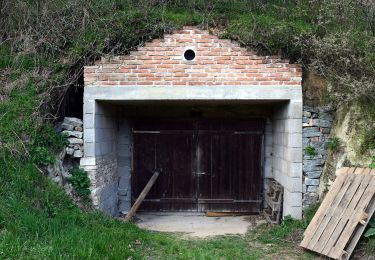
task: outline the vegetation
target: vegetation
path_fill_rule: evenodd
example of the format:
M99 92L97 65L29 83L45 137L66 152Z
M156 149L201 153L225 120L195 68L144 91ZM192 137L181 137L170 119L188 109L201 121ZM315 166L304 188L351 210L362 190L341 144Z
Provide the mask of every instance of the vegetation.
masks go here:
M339 148L340 144L340 139L338 137L334 136L330 138L329 139L326 144L327 149L332 150L330 151L335 151Z
M330 82L328 90L329 100L338 105L360 100L365 103L373 102L375 97L374 81L375 77L375 4L370 1L333 0L269 1L229 1L225 0L213 1L194 0L176 1L86 0L82 1L64 0L59 1L45 0L29 1L0 1L0 258L137 258L216 258L241 259L271 258L278 252L294 253L296 258L309 256L293 249L286 238L293 232L301 232L308 222L297 222L287 219L282 226L271 229L261 229L245 238L229 237L200 241L185 241L170 235L145 232L132 225L108 218L96 212L81 212L62 191L43 176L43 167L54 162L54 155L65 145L65 138L55 133L52 124L62 110L63 100L69 88L80 87L83 65L90 64L101 55L125 54L147 41L179 28L184 25L196 25L214 32L225 38L233 39L262 54L280 54L294 61L302 62L305 69L322 75ZM86 194L87 180L82 172L75 172L72 177L77 193ZM369 130L368 135L364 134L364 143L373 144L373 131ZM263 246L270 242L268 249ZM372 145L364 148L373 149Z
M309 147L308 145L305 149L305 153L310 156L314 156L318 154L314 146L309 145Z
M91 183L89 178L87 174L83 169L78 168L74 168L70 171L71 177L68 178L68 181L72 184L74 191L82 200L83 201L87 203L90 201L90 197L89 197L91 192L89 188L90 188Z

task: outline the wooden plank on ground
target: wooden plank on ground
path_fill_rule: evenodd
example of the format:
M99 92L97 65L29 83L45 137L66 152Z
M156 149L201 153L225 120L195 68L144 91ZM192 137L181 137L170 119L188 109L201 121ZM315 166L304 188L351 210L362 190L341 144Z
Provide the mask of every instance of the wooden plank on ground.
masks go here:
M304 233L304 238L300 245L305 248L306 248L311 238L315 232L316 231L316 227L322 220L324 216L324 213L331 204L335 198L335 196L339 190L340 190L346 179L348 174L349 168L343 168L339 170L338 174L339 174L335 181L331 187L330 192L328 193L318 209L314 217L311 221L309 225Z
M339 174L304 234L304 238L300 246L335 259L346 259L350 256L363 232L369 220L374 213L375 209L375 172L367 168L344 168L339 170Z
M133 216L136 212L144 199L147 195L150 190L156 181L159 175L159 172L157 171L156 170L146 185L137 199L128 213L125 218L124 221L129 221Z

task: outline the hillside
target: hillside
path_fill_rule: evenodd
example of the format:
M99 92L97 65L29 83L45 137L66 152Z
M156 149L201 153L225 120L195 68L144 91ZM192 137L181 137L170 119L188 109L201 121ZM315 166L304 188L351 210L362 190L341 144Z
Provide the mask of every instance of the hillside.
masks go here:
M114 220L90 209L79 209L63 191L45 177L45 167L55 161L56 154L65 146L65 137L54 132L53 124L64 116L82 117L83 65L90 65L101 56L126 54L147 42L178 29L185 25L193 25L208 30L219 37L238 41L241 45L264 55L280 54L293 62L303 64L305 98L309 105L331 105L339 112L335 124L335 134L340 137L341 149L332 149L325 175L331 177L343 151L350 150L354 155L347 158L345 164L363 164L375 159L375 4L371 1L322 1L318 0L278 1L136 1L122 0L76 1L70 0L54 1L50 0L28 1L0 1L0 258L95 258L134 259L239 258L257 259L264 256L271 258L278 252L285 250L285 254L293 258L314 257L298 250L290 237L296 234L300 236L309 218L304 221L286 221L282 226L271 229L260 230L244 239L237 237L227 237L204 241L189 241L178 239L174 236L143 231L133 225ZM374 255L375 238L362 240L357 256ZM310 77L318 78L323 84L311 83ZM355 123L342 127L345 119Z

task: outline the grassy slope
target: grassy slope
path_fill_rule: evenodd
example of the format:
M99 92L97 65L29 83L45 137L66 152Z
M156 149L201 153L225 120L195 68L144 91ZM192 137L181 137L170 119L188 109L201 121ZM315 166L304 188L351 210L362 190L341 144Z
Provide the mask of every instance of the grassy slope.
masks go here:
M0 95L7 97L0 104L0 258L106 258L123 259L130 255L136 258L152 257L162 259L186 258L221 259L246 259L273 258L282 254L295 259L312 256L299 252L293 244L285 241L289 234L300 233L306 223L296 222L288 222L282 226L271 230L261 229L243 238L237 237L224 237L211 240L187 241L172 235L152 233L143 231L131 224L125 224L106 217L96 212L81 212L62 191L43 176L38 169L53 161L53 154L62 148L63 140L54 134L50 125L43 120L45 112L40 104L47 99L46 90L51 86L59 85L64 82L71 65L89 52L105 53L111 51L111 45L119 53L126 53L128 49L147 39L160 36L164 31L187 24L226 27L224 37L237 39L247 45L260 50L273 52L281 48L293 58L296 54L296 47L293 43L294 35L313 34L321 34L323 29L312 22L314 15L304 4L286 9L277 5L280 1L273 1L277 4L260 8L239 1L235 4L219 1L214 8L199 4L205 1L183 4L173 4L165 6L152 6L146 11L138 7L119 4L115 13L105 0L92 3L94 11L98 13L98 20L87 24L84 28L78 27L57 30L56 35L46 34L49 45L40 46L30 53L8 43L0 44L0 80L4 74L9 84L0 83ZM61 45L58 36L65 33L70 41ZM69 15L79 8L74 6L73 10L62 11L60 15ZM60 23L56 20L54 26L58 27ZM46 26L42 26L37 30L41 30Z

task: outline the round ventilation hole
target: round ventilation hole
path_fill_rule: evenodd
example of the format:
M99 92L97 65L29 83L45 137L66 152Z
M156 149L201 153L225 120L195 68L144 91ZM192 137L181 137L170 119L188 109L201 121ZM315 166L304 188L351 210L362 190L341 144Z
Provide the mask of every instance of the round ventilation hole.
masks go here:
M189 49L185 51L184 54L184 58L189 61L194 60L195 56L195 52L193 50Z

